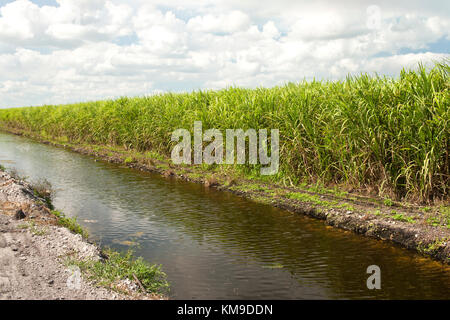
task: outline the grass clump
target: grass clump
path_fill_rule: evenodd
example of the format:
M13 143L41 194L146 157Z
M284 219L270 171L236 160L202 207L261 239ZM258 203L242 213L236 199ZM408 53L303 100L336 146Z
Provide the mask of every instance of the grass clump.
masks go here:
M162 294L167 294L169 289L169 284L166 279L167 277L159 265L151 265L144 261L142 257L137 258L133 258L133 252L130 250L125 253L121 253L107 248L104 253L108 259L97 261L90 260L86 261L70 260L67 264L75 265L91 279L100 285L114 288L118 280L128 279L135 282L135 276L142 285L147 293Z
M149 151L144 155L147 157L151 159L155 159L161 161L167 160L162 156L162 155L157 152L153 151Z
M77 221L76 217L71 218L67 217L62 213L61 212L56 210L52 210L51 213L57 217L57 221L59 225L65 227L71 231L76 234L80 234L83 238L88 238L88 232L80 226L78 222Z
M372 212L371 213L377 216L381 216L382 214L383 213L379 210L376 210Z
M44 200L45 204L49 209L53 210L54 208L53 204L52 203L52 198L51 198L53 191L51 183L48 180L44 179L40 179L40 180L33 182L31 186L33 191L34 195Z
M450 206L439 206L437 210L428 214L426 219L427 223L431 225L436 227L439 226L443 226L449 228L450 228Z
M123 97L118 99L67 105L4 109L0 110L0 126L7 129L17 130L56 140L64 138L68 143L112 146L160 155L164 158L169 158L175 142L170 141L171 132L182 127L193 132L194 121L202 121L203 130L215 128L223 132L227 129L280 129L280 171L276 179L283 181L348 185L358 189L367 188L375 191L381 196L392 195L398 198L410 198L426 201L447 198L450 174L449 153L449 70L448 59L430 69L420 66L415 70L402 70L397 78L373 76L368 75L350 76L341 81L317 81L293 83L271 88L246 89L233 87L217 91L200 91L176 94L170 93L134 98ZM245 164L244 174L254 175L258 165Z
M419 251L423 252L421 253L432 254L436 252L441 248L445 246L446 244L450 239L446 237L447 238L438 239L428 244L424 244L420 243L419 246Z
M31 233L37 236L42 236L46 234L47 234L47 230L43 227L38 227L34 221L29 221L26 223L21 224L17 227L20 229L29 229Z
M7 170L7 173L14 179L20 181L25 181L29 178L26 176L22 176L15 168L11 168Z
M391 212L394 214L392 218L397 221L412 223L414 223L416 222L414 218L410 216L405 215L401 213L396 213L395 211Z
M134 162L134 161L133 157L129 156L131 157L126 157L124 160L124 164L129 164L133 162Z

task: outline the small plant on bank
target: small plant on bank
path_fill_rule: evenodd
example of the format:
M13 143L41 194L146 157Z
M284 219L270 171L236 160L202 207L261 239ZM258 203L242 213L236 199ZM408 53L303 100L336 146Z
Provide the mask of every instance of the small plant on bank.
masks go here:
M446 244L450 239L450 238L447 237L440 239L437 239L428 244L419 243L419 251L423 252L421 253L431 254L435 253L441 249L443 246L444 248Z
M380 210L377 210L372 213L377 216L381 216L382 214Z
M59 225L65 227L71 231L77 234L80 234L83 238L87 238L88 236L88 232L79 225L75 217L71 218L65 217L65 215L59 211L55 210L52 210L51 213L57 217L57 221Z
M14 179L20 181L26 181L27 179L27 177L25 176L21 176L18 171L14 168L12 168L8 170L8 174Z
M396 213L395 211L390 212L394 214L393 219L398 221L411 223L415 223L415 222L414 218L410 217L411 216L406 216L400 213Z
M125 157L124 164L129 164L133 162L134 161L132 157L131 156L126 158Z
M151 159L159 160L160 161L164 161L165 159L162 155L155 151L150 151L146 152L145 156Z
M441 225L441 222L439 218L437 217L431 217L427 219L427 223L434 227L437 227Z
M45 204L47 205L49 209L53 210L54 208L51 197L53 191L51 183L46 179L41 179L37 181L32 183L32 187L34 195L44 200Z
M166 279L167 277L159 265L152 265L145 262L142 257L135 259L131 250L125 253L118 252L108 248L104 253L108 258L100 262L91 260L87 261L69 260L68 264L76 265L87 275L89 279L95 281L100 285L112 288L118 290L115 286L119 280L128 279L135 283L137 278L147 293L160 294L167 294L169 290L169 284Z
M36 223L33 221L29 221L29 222L21 224L17 227L20 229L29 229L31 233L38 236L42 236L46 234L47 232L47 230L46 229L42 227L42 228L37 227Z
M448 206L440 206L438 210L432 213L429 213L427 218L426 219L427 223L430 225L435 227L442 226L446 227L450 229L450 207Z

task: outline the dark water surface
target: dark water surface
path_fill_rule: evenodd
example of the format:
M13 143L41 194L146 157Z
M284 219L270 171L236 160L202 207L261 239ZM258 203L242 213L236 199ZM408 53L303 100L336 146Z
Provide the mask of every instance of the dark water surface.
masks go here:
M322 222L243 199L229 193L210 190L201 185L167 179L158 175L139 172L104 162L94 162L93 158L31 141L25 138L0 133L0 164L15 169L31 181L46 177L56 191L54 198L55 207L70 216L77 216L79 221L100 244L123 250L136 243L136 254L153 263L162 264L171 284L171 296L176 299L273 299L372 298L450 298L450 268L388 243L366 238L328 227ZM381 267L381 290L368 290L366 286L366 268L373 263Z

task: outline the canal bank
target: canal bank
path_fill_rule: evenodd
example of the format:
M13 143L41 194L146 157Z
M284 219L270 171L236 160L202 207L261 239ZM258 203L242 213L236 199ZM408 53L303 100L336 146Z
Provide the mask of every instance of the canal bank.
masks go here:
M394 201L337 189L328 189L323 187L309 186L279 185L266 180L250 179L232 169L228 166L224 171L222 166L197 166L175 165L168 159L158 154L144 153L117 147L93 145L79 145L43 138L37 134L10 129L2 129L10 133L31 138L42 143L66 149L112 163L123 165L136 170L158 173L167 178L199 183L208 188L231 192L237 195L251 200L322 220L328 225L361 235L385 241L389 241L445 264L450 264L450 207L447 200L428 206Z
M99 300L160 299L160 297L142 292L140 288L140 283L133 279L119 278L105 285L106 281L98 277L94 280L88 272L78 266L94 264L98 267L110 258L97 246L89 242L80 234L73 233L68 227L61 226L61 219L67 219L55 214L45 203L45 199L38 196L35 188L28 183L17 179L0 169L0 299L49 300ZM76 221L71 221L72 230Z

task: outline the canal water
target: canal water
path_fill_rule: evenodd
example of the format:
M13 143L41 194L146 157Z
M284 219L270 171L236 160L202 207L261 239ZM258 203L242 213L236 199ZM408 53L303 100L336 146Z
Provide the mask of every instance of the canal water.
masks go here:
M22 137L0 133L0 163L7 168L12 168L32 182L44 178L50 182L55 190L54 206L69 216L76 216L81 225L87 228L93 239L102 245L125 251L130 248L151 263L161 264L171 284L171 299L365 299L369 298L398 299L431 298L450 299L450 268L387 242L366 238L326 226L323 222L246 200L229 193L212 190L201 185L168 179L155 174L144 173L103 162L95 162L94 158L54 147L37 143ZM368 290L366 268L371 265L378 265L381 270L381 290Z

